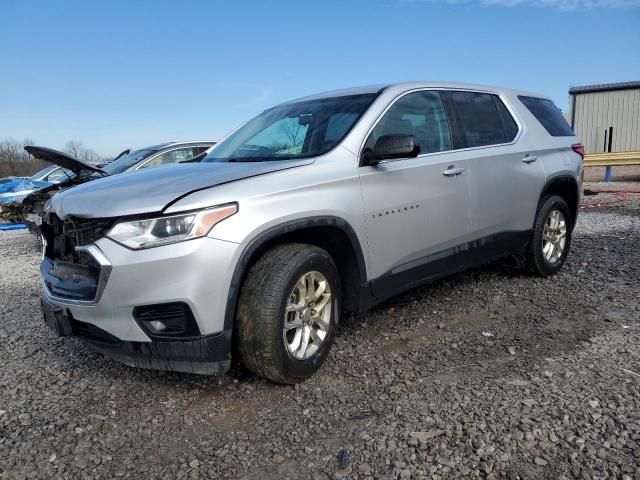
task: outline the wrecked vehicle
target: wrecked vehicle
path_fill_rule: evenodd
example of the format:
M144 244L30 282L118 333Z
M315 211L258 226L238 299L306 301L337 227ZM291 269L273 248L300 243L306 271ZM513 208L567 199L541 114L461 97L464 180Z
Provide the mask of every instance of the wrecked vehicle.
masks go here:
M12 177L0 179L0 203L6 203L20 200L32 192L62 181L71 177L74 173L59 166L52 165L44 168L30 177Z
M62 167L55 165L50 165L37 172L29 178L36 180L48 182L53 183L58 183L70 177L73 172Z
M41 265L43 314L47 324L60 335L79 337L108 356L137 367L211 374L224 373L236 359L256 374L279 383L299 383L315 373L327 357L343 310L361 311L410 288L506 256L519 256L532 274L549 277L565 264L578 211L583 147L551 99L535 94L500 88L460 84L417 82L328 92L275 106L249 121L216 146L202 162L104 178L57 194L47 205L43 232L46 244Z
M174 142L161 144L134 151L126 150L119 155L115 160L105 165L100 166L91 164L78 159L69 154L44 147L30 146L24 147L30 154L39 159L54 164L63 171L72 173L52 184L43 185L29 193L13 200L21 205L5 206L6 209L12 208L14 221L23 221L32 233L39 233L39 226L42 220L42 211L45 203L55 194L59 191L92 180L106 176L164 165L183 162L196 161L204 156L204 152L214 145L215 141L198 141L196 142ZM56 172L52 170L51 175Z
M19 177L15 178L7 178L0 180L0 203L6 203L20 200L36 190L50 185L52 183L34 180L30 178Z
M69 154L45 147L31 146L26 146L25 150L36 158L51 163L66 172L71 172L66 177L56 182L35 190L21 199L20 204L14 207L17 213L17 220L22 221L32 233L39 233L39 226L43 220L41 216L45 202L58 191L108 174L99 167L75 158Z
M25 215L41 210L37 201L33 202L31 198L38 200L38 194L53 193L63 187L68 187L95 173L93 167L101 167L87 164L78 160L79 163L66 162L74 168L66 168L56 164L45 167L30 177L14 179L13 182L0 185L0 220L10 222L25 222L33 233L37 225L25 219ZM30 154L32 150L42 154L41 159L59 155L71 158L70 155L50 149L29 146L25 148ZM50 195L46 194L41 200L48 199ZM84 165L82 169L77 168L80 164ZM88 175L82 174L87 169Z
M22 208L21 203L25 197L36 191L50 186L71 177L74 173L58 166L53 165L45 168L30 177L12 177L0 179L0 222L9 222L13 223L21 221L21 212Z

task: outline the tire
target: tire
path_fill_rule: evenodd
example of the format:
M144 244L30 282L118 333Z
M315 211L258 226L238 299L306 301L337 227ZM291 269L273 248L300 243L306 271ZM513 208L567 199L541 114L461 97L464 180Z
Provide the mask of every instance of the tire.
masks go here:
M546 277L556 274L563 267L569 252L573 227L571 214L568 205L562 197L555 195L549 195L542 198L539 203L531 239L525 255L526 264L530 273L537 276Z
M236 315L236 330L237 344L242 363L254 374L280 384L292 384L304 381L316 372L329 354L339 316L341 301L340 277L334 261L326 251L312 245L293 243L275 247L267 252L251 267L241 288ZM312 288L307 288L313 282L315 293L328 286L318 298L312 301L310 296L303 295ZM316 311L313 307L321 304L325 302L321 310ZM305 336L307 340L307 347L303 353ZM288 306L292 311L284 312ZM287 328L285 332L285 316Z

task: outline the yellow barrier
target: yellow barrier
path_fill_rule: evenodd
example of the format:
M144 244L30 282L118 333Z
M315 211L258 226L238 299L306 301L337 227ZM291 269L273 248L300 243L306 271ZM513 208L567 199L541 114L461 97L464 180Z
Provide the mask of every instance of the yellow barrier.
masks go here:
M640 154L639 150L634 152L623 152L597 153L587 154L583 161L584 166L598 166L596 167L608 166L640 165Z
M635 151L633 152L621 152L597 153L587 154L583 160L583 164L586 168L590 166L597 167L606 167L604 178L605 183L611 181L612 170L612 166L617 166L640 165L640 151Z

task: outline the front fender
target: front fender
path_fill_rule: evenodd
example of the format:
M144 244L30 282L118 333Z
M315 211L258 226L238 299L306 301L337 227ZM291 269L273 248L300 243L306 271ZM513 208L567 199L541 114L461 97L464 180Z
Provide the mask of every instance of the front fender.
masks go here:
M229 287L224 322L224 329L232 329L240 289L247 272L256 254L267 244L280 237L294 232L316 227L331 227L340 229L348 238L355 254L361 285L366 283L366 266L362 246L354 229L347 221L339 217L331 216L315 216L287 221L270 227L256 234L249 240L243 243L244 247L236 263Z

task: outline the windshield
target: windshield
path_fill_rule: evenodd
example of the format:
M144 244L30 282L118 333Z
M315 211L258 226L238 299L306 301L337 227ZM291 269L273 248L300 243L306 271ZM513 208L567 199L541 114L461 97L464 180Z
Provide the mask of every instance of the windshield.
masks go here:
M127 170L149 156L158 150L146 149L131 152L104 166L102 169L111 175L121 173Z
M268 110L251 120L213 149L203 162L227 161L263 161L295 159L322 155L336 146L346 135L375 99L378 95L373 93L305 101L281 105Z

